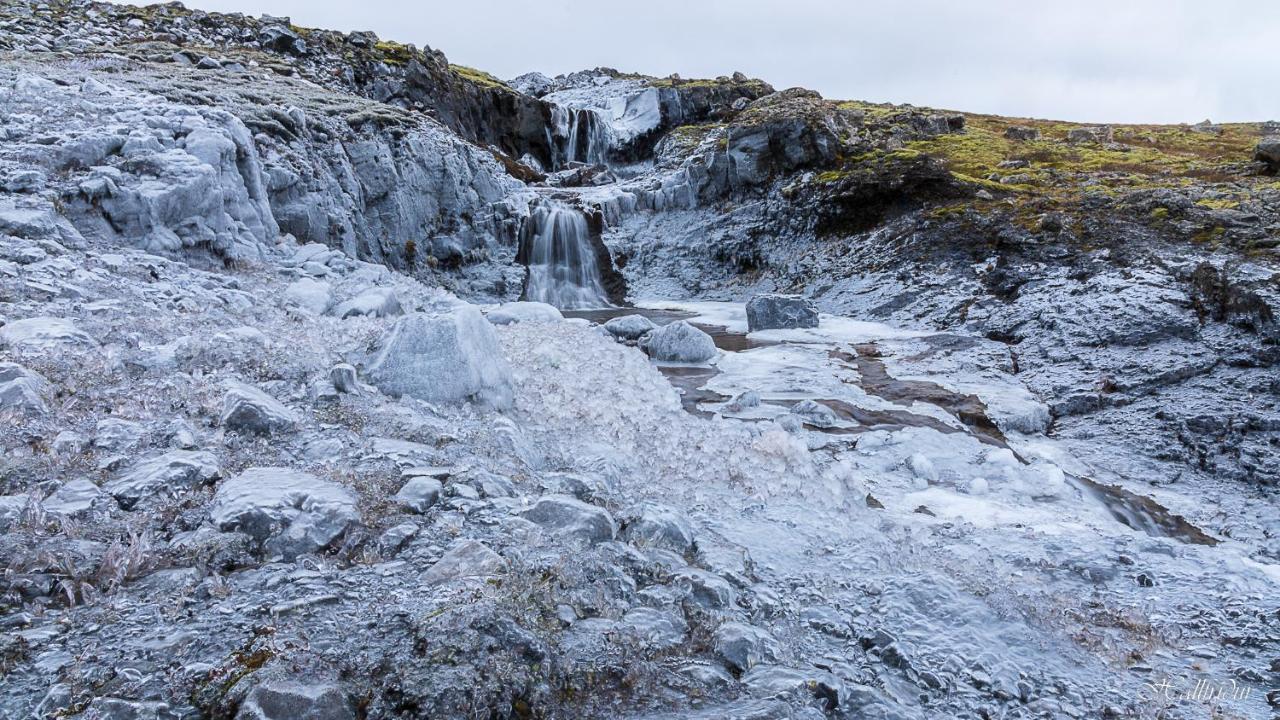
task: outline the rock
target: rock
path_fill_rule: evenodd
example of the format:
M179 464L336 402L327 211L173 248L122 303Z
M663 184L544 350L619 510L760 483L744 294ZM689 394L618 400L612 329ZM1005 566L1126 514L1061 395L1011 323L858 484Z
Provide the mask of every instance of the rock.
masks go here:
M341 363L330 369L328 378L334 389L341 393L352 394L357 394L360 390L356 369L352 365L345 363Z
M218 60L208 56L201 58L196 64L197 69L207 70L219 69L222 67L222 63Z
M263 28L259 33L258 40L264 49L300 56L305 55L307 51L306 42L296 33L284 25L272 25Z
M405 522L392 527L385 531L378 539L378 547L383 557L389 557L394 555L410 540L417 535L419 528L417 524L412 522Z
M0 328L0 345L11 349L27 351L50 351L62 348L90 348L97 347L97 342L87 334L78 328L71 319L54 317L35 317L9 322Z
M713 643L716 652L732 670L742 673L763 662L773 662L777 660L779 649L778 643L768 632L747 624L736 622L725 622L715 632Z
M15 495L0 495L0 532L5 532L18 523L26 509L31 505L33 498L27 495L13 494Z
M839 424L839 419L835 412L827 406L810 399L806 399L796 403L791 407L790 412L802 419L805 424L820 428L830 428Z
M1074 128L1068 130L1067 139L1069 143L1109 143L1113 141L1113 134L1111 126L1091 126Z
M655 547L667 549L681 555L686 555L694 550L694 536L688 519L673 509L652 505L644 508L639 517L627 523L621 537L640 547Z
M711 336L683 320L679 320L654 330L644 340L643 347L654 360L670 362L705 363L717 357L718 351Z
M220 475L220 469L215 457L209 452L176 450L139 463L123 475L106 483L102 488L114 497L123 509L132 509L140 500L166 490L170 495L178 490L186 490L212 481Z
M684 619L672 613L645 607L637 607L628 611L620 621L620 627L628 629L646 642L650 647L660 650L675 648L682 644L689 627Z
M749 331L754 332L759 330L805 328L814 328L818 326L819 320L817 309L808 299L793 295L765 294L754 296L746 305L746 311Z
M499 409L511 408L513 399L511 374L491 325L474 306L467 305L437 317L418 312L400 318L382 339L380 347L369 364L367 374L371 382L385 393L394 396L406 395L431 402L458 402L471 400Z
M266 434L290 430L297 424L297 416L280 402L255 387L234 381L228 381L220 424L232 430L243 433Z
M47 410L42 394L47 383L41 376L15 363L0 363L0 411L11 411L32 416L44 414Z
M96 424L93 444L95 448L109 452L117 453L126 451L136 446L141 440L146 431L143 425L137 422L115 418L106 418L101 420Z
M316 315L322 315L332 306L332 289L329 284L312 278L302 278L290 284L284 293L285 303L302 309Z
M1280 135L1263 137L1256 145L1254 155L1255 159L1263 163L1267 171L1273 174L1280 173Z
M272 556L289 561L301 554L315 552L326 547L360 519L354 495L345 487L310 474L280 467L258 467L248 469L221 484L216 491L210 511L210 521L221 530L242 532L254 539Z
M554 495L542 497L533 507L520 513L524 518L558 534L576 538L591 544L608 541L614 538L616 530L613 518L606 510L580 501L570 496Z
M393 497L394 501L412 512L421 514L438 502L442 491L442 483L434 477L419 476L410 478Z
M340 686L329 683L305 683L293 681L269 681L260 684L247 695L236 715L234 720L355 720L358 716L350 697Z
M106 495L98 486L86 478L77 478L68 482L43 501L43 506L46 511L52 514L64 516L76 516L87 512L92 509L95 503Z
M760 406L761 402L759 395L756 391L749 390L741 393L725 406L725 411L732 413L738 413L748 409L756 408Z
M1040 131L1036 128L1025 126L1009 126L1004 133L1004 138L1019 141L1033 141L1040 139Z
M674 574L677 579L687 584L689 596L697 603L710 610L724 610L731 607L735 601L735 594L733 589L727 581L712 573L696 568L686 568Z
M632 314L611 319L604 324L605 330L617 338L634 341L639 339L657 327L650 319L642 315Z
M561 311L549 304L540 302L521 301L506 303L488 313L487 318L490 322L496 325L506 325L521 322L558 322L564 319Z
M44 188L46 181L45 173L35 170L24 170L12 173L4 181L2 186L5 191L13 193L31 193L40 191Z
M487 577L500 574L506 570L507 564L503 558L481 542L470 540L464 540L456 544L422 575L423 582L430 584L437 584L460 578L479 577Z
M392 288L370 288L351 298L337 305L332 311L333 315L342 319L358 316L368 316L380 318L400 315L403 311L397 295Z

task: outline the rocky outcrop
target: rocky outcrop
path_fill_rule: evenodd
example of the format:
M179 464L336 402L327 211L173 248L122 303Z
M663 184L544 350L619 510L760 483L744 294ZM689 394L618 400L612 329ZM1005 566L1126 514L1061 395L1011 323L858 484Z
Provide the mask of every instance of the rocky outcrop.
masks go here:
M463 306L444 314L433 316L422 313L409 314L399 319L380 341L380 346L367 365L366 374L371 382L385 393L395 396L408 396L432 402L459 402L471 400L499 409L510 408L512 400L510 371L499 347L493 327L474 306Z
M813 328L819 325L818 311L811 301L803 297L773 294L765 294L753 297L746 303L746 312L749 330L753 332L759 330L805 328Z

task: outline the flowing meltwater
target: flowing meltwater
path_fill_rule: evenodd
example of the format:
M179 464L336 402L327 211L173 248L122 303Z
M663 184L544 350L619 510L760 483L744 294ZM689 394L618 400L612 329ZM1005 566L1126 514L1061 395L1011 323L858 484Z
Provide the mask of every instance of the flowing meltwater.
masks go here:
M525 240L523 252L528 274L524 296L526 300L548 303L558 308L571 310L607 307L608 303L585 217L579 212L562 204L539 209L531 218L531 230Z

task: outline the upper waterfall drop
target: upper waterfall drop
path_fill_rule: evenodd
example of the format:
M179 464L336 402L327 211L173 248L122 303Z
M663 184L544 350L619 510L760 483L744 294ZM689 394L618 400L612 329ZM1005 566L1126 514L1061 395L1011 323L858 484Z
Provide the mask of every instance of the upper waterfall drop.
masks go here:
M559 203L549 203L545 206L535 209L530 218L521 253L529 271L523 299L547 303L561 309L589 309L609 306L585 216L581 212Z

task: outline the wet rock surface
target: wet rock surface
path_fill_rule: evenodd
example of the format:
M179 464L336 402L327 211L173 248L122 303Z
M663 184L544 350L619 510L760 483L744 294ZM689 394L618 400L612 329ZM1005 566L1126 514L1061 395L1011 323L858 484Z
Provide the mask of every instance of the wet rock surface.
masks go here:
M1274 167L1264 126L1082 127L826 99L736 76L706 80L656 79L605 69L503 82L425 48L263 19L163 6L19 1L0 8L0 564L0 716L20 718L691 717L1264 717L1275 681L1277 408ZM553 208L572 220L610 298L645 307L566 310L525 303L519 247ZM1209 705L1194 697L1161 703L1155 684L1250 688ZM752 296L789 296L781 319L750 322Z

